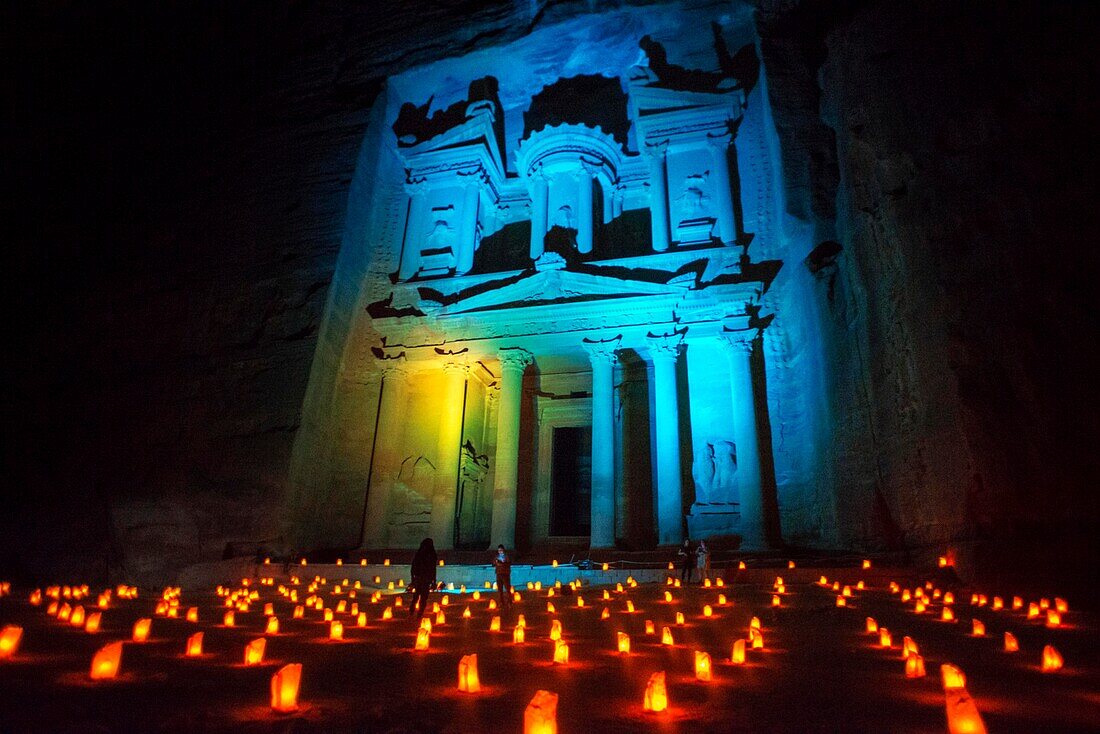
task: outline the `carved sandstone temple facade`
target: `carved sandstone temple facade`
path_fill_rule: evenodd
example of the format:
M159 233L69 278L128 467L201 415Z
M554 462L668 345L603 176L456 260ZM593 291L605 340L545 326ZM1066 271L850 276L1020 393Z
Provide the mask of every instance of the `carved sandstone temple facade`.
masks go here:
M336 401L355 393L356 415L343 418L374 429L346 429L358 439L331 444L351 457L326 480L343 488L349 515L362 501L361 547L412 548L429 535L439 548L534 547L566 544L595 548L645 548L699 538L740 536L743 549L763 549L781 542L765 386L765 334L773 319L765 295L783 264L767 254L772 166L759 132L761 107L748 104L752 82L721 71L695 71L672 66L643 39L648 56L610 76L560 79L529 98L521 134L507 126L494 77L469 80L467 97L429 116L423 99L408 99L378 137L378 146L401 174L365 229L370 243ZM591 119L566 101L594 92L603 107Z

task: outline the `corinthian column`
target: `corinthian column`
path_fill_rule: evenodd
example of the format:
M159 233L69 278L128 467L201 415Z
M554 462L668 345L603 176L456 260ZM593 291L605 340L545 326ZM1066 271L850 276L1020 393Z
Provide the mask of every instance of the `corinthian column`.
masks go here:
M579 253L586 253L591 252L593 246L594 232L593 202L593 176L587 165L582 162L582 167L577 175L578 189L577 247Z
M660 252L666 251L670 244L666 152L667 144L651 146L647 157L650 173L650 205L652 240L653 250Z
M462 275L468 272L472 268L476 241L480 198L480 183L481 173L480 169L475 173L465 177L463 192L462 218L458 234L456 252L456 274Z
M615 522L614 459L613 370L620 339L616 338L605 342L587 342L583 345L589 356L592 368L591 493L591 528L590 545L594 548L605 548L614 546Z
M757 550L766 548L767 542L754 397L751 369L751 356L755 331L732 334L726 334L719 338L725 346L729 362L729 374L732 398L734 439L736 453L742 535L742 549Z
M407 374L403 357L386 364L382 369L382 384L375 439L375 449L371 459L370 482L364 516L363 546L370 548L385 548L388 541L389 502L393 484L396 478L393 474L398 465L407 399Z
M443 388L438 406L440 420L438 436L437 471L429 529L437 548L448 549L453 547L458 475L463 423L463 407L468 369L464 356L449 357L443 365Z
M501 349L500 356L502 377L497 420L497 434L493 496L492 532L491 545L503 544L510 549L514 548L515 538L519 437L523 374L527 366L533 362L533 356L525 350L517 348Z
M413 277L419 270L423 237L423 229L426 217L426 194L422 184L407 184L406 189L410 197L409 211L406 224L404 244L402 252L399 274L399 280L407 280Z
M679 414L676 373L676 363L682 347L682 337L678 336L649 337L649 351L654 367L655 424L657 471L657 504L658 540L660 544L677 544L683 541L683 512L680 455Z
M543 254L545 237L547 230L548 202L548 182L541 170L536 170L530 174L531 183L530 188L531 202L531 229L529 253L532 260L536 260Z
M736 242L737 236L731 186L730 181L728 151L729 141L728 137L709 139L708 146L715 178L715 190L717 197L717 214L720 237L723 244L732 244Z

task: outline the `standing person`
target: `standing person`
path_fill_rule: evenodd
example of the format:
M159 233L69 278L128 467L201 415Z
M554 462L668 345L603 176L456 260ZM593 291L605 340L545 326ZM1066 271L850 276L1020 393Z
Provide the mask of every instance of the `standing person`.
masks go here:
M692 575L692 570L696 563L695 557L692 551L690 539L685 538L679 549L677 554L681 567L681 579L682 583L690 583Z
M511 567L511 562L506 552L505 548L502 544L497 546L497 552L493 560L493 564L495 568L499 599L499 603L502 611L506 608L510 608L512 599L511 594L511 579L510 575Z
M413 601L410 607L409 613L410 619L415 613L418 620L424 617L430 592L436 585L436 571L438 559L433 540L426 537L421 543L412 562L410 588L413 592Z
M704 541L701 539L696 549L696 554L697 566L700 571L700 584L705 580L709 580L710 560L710 552Z

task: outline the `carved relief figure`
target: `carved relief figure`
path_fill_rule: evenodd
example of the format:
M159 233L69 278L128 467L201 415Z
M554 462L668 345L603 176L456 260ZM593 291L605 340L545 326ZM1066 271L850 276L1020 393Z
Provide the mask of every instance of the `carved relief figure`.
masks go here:
M684 182L683 191L676 199L682 220L690 220L699 218L709 213L711 197L705 193L709 171L705 171L700 174L692 174L686 177Z
M695 488L696 504L709 504L710 492L714 478L714 448L712 444L705 443L703 449L697 452L692 472Z
M426 242L426 247L433 250L440 249L450 248L454 239L454 228L449 225L446 220L440 218L435 221L431 232Z
M729 441L720 440L713 443L705 443L701 450L697 452L693 470L693 475L697 504L727 504L732 502L736 483L737 462L735 444Z
M572 208L568 205L563 205L559 208L553 225L569 229L575 228L575 223Z
M408 456L402 462L391 493L391 510L390 514L391 540L397 543L410 542L420 530L414 527L428 522L431 511L431 501L437 468L424 456Z

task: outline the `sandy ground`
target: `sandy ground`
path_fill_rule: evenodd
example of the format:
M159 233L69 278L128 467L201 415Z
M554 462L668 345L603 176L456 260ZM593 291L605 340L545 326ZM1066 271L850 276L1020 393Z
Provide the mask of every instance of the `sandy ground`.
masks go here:
M939 664L946 661L961 666L990 734L1100 731L1100 647L1094 618L1071 609L1062 628L1050 630L1016 612L971 606L968 590L956 589L956 624L941 622L938 602L920 616L882 586L855 593L847 608L835 607L835 592L807 583L788 585L779 608L770 607L771 584L737 584L719 588L672 589L676 600L664 602L665 585L641 586L603 601L603 587L583 588L584 608L577 608L575 596L555 595L556 615L548 614L546 592L525 592L498 634L489 632L488 592L478 601L452 594L445 624L434 628L429 651L413 651L416 626L399 608L393 621L381 621L381 611L394 597L373 605L365 588L355 598L369 615L368 627L359 628L345 615L346 641L328 641L328 626L313 609L301 620L291 619L292 605L266 585L248 613L237 613L237 627L221 627L222 601L214 593L182 596L182 607L199 606L200 622L154 617L149 642L125 644L120 677L112 681L89 681L88 668L96 648L128 637L135 618L152 615L157 595L146 591L135 601L113 600L98 634L90 634L47 616L46 605L30 606L25 588L0 599L0 625L17 624L26 628L17 654L0 662L0 732L523 732L523 708L539 688L559 694L559 732L946 732ZM269 709L269 678L288 661L304 664L299 712L277 715ZM268 638L266 659L259 667L242 665L243 645L264 633L264 601L274 601L282 632ZM670 708L660 715L642 711L643 691L651 672L666 670ZM766 646L738 666L729 661L733 641L745 637L752 616L760 617ZM458 693L456 682L459 656L476 651L483 690L477 694ZM901 652L902 636L912 636L926 660L927 678L906 679ZM549 627L552 618L561 620L571 653L568 665L553 665ZM1043 645L1054 644L1066 659L1065 669L1052 674L1039 671ZM694 650L710 652L714 662L714 681L696 682L693 671ZM868 615L893 631L894 647L885 650L863 629ZM183 657L185 637L199 629L205 633L204 657ZM513 645L511 632L516 612L526 615L527 642ZM631 635L633 652L622 656L614 650L617 631ZM1019 637L1020 652L1005 653L1002 640L1006 629ZM986 637L970 636L972 616L986 622ZM671 626L676 645L659 644L662 625ZM839 577L855 586L860 571L848 568ZM657 636L644 635L646 619L656 622ZM701 615L704 603L715 605L711 619ZM677 610L686 614L683 627L674 623ZM625 600L633 600L637 611L625 613ZM608 621L599 619L605 605L612 611ZM716 606L721 591L731 603ZM461 618L467 604L473 618Z

